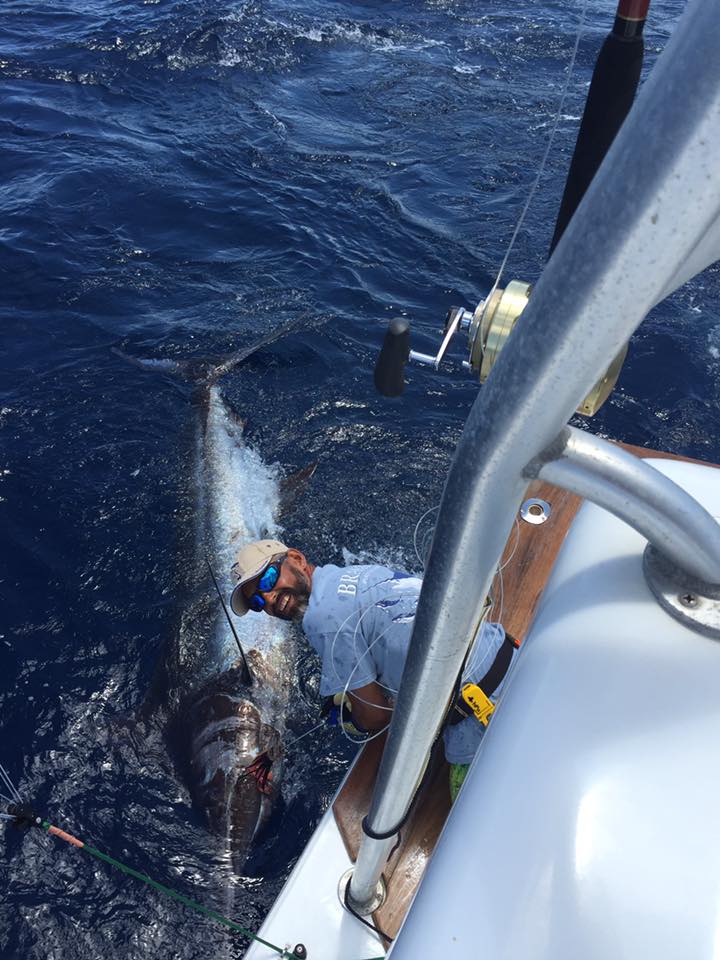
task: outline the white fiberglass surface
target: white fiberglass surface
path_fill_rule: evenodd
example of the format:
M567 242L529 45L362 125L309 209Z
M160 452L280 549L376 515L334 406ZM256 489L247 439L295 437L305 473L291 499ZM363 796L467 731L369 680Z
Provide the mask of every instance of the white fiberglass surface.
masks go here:
M683 627L658 606L644 580L640 563L645 541L626 525L588 503L577 516L558 559L534 625L515 664L494 717L391 955L396 960L414 957L464 957L477 949L496 958L563 960L650 957L656 960L720 955L720 819L717 814L720 785L720 643ZM650 463L689 490L716 518L720 517L720 472L698 465L654 460Z
M324 816L259 932L262 938L278 946L292 950L297 943L304 943L309 960L368 960L382 957L385 952L377 936L348 913L341 905L338 893L339 880L351 864L330 808ZM245 955L245 960L276 960L277 953L258 943L254 943Z

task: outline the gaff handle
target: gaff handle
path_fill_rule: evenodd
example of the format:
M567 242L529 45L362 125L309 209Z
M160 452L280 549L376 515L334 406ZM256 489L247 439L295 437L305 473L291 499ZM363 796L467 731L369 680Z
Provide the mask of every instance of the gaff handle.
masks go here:
M374 383L378 392L387 397L396 397L402 394L404 387L404 368L410 354L410 344L409 321L404 318L396 317L390 321L374 371Z

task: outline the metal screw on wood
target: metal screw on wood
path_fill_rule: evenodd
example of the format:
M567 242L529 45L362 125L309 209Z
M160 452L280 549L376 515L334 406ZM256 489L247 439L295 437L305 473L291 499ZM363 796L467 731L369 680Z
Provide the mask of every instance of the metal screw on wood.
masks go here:
M679 596L679 600L682 605L686 607L693 608L698 606L699 601L697 596L691 593L686 593L686 594Z

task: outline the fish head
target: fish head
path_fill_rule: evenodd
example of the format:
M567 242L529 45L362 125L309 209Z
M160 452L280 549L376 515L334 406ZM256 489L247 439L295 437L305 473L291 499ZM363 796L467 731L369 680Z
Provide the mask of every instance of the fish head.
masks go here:
M255 698L262 699L262 691L258 684L248 687L240 681L238 667L204 684L184 708L187 742L189 740L192 795L195 806L205 813L211 831L223 841L224 850L236 870L240 870L253 841L269 817L278 794L283 764L282 738L278 727L264 720Z

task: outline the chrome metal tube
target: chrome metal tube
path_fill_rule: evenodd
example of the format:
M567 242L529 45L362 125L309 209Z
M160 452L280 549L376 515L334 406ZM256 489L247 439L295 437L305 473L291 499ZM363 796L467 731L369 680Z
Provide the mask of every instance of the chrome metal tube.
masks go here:
M347 895L355 911L365 915L369 914L377 892L379 879L383 868L396 841L396 836L383 840L376 840L363 835L361 846L370 843L372 847L373 856L363 858L359 856L350 881L350 888ZM363 891L367 890L368 894L359 901L353 894L353 881L358 890Z
M539 478L576 494L604 508L633 527L683 571L707 583L720 583L720 526L698 502L670 479L647 463L609 442L574 428L566 428L561 435L561 448L555 443L525 470L526 476Z
M410 360L423 365L436 367L436 356L427 354L413 350L411 350L409 356Z
M483 602L527 485L524 468L557 438L581 400L625 343L720 212L720 181L715 170L720 149L720 72L717 67L720 26L713 3L696 2L688 8L547 265L524 312L471 411L446 482L403 678L369 813L369 824L376 834L393 830L406 814L441 726L465 653L480 620ZM387 844L364 836L349 892L354 904L368 904L387 857Z

